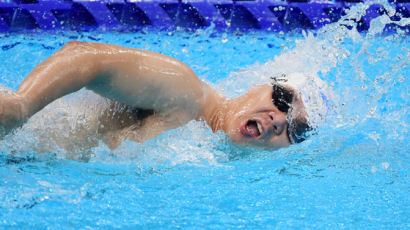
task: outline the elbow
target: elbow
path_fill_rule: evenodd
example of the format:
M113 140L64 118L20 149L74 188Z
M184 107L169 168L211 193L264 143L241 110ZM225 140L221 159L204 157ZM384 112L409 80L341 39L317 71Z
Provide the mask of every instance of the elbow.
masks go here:
M95 43L76 41L71 41L67 43L58 51L64 54L64 56L81 57L85 58L86 59L98 59L104 52L103 53L104 47L100 45L102 44Z
M105 48L105 44L96 43L77 41L70 41L64 45L61 49L61 51L70 53L83 54L96 54L103 53L103 52Z
M75 41L73 40L68 42L63 46L66 47L71 47L80 45L85 44L87 44L87 42Z
M57 52L60 53L62 57L71 57L76 59L77 60L81 59L87 63L92 60L98 59L98 57L101 52L99 47L94 43L85 42L77 41L71 41L67 43Z
M68 66L78 72L78 74L91 75L96 75L99 71L99 53L97 47L93 47L92 43L76 41L70 41L63 46L56 54L58 53L57 58L62 62L68 67Z
M86 49L89 45L90 44L86 42L76 41L70 41L64 45L60 50L62 52L77 52L86 50Z

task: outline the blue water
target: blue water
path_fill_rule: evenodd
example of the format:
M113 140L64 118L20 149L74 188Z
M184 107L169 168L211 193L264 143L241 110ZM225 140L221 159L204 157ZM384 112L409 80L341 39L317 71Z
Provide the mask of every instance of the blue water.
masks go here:
M242 228L247 229L406 229L410 228L409 169L410 158L408 139L409 113L410 37L399 34L360 34L343 26L333 25L312 34L274 34L255 32L242 34L218 33L208 30L188 33L182 31L170 32L108 33L92 32L86 33L0 34L0 85L16 89L25 76L38 64L70 40L102 42L151 50L172 56L190 65L198 76L229 96L240 94L253 84L269 78L268 71L315 71L332 88L334 95L334 112L329 114L309 139L303 143L273 152L235 146L221 133L214 134L204 123L192 122L185 126L168 132L143 144L125 142L115 151L111 151L103 144L92 150L92 158L87 162L74 160L77 153L56 147L50 152L37 150L42 141L38 139L39 133L61 126L48 112L66 107L78 115L84 111L75 109L77 105L96 97L88 92L81 92L50 105L49 109L33 117L25 127L0 142L0 228L70 229L75 228L122 228L173 229L177 228L208 229ZM80 115L66 120L72 126L81 121ZM59 132L64 133L64 126Z

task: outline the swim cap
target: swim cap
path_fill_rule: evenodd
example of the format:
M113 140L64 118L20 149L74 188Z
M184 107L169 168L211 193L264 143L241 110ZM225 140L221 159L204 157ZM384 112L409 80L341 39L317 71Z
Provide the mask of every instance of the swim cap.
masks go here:
M310 127L315 128L322 122L325 120L327 114L329 114L333 109L333 94L329 86L319 77L317 73L300 73L296 72L294 73L290 73L273 76L272 79L278 83L291 88L295 90L298 95L302 100L307 117L308 121Z

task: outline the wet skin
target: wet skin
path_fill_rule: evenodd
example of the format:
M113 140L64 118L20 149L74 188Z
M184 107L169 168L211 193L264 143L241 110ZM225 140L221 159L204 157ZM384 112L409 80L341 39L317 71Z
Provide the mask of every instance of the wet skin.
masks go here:
M122 141L127 139L140 142L156 137L164 131L182 126L191 120L204 120L211 127L213 131L222 130L231 137L232 141L245 145L254 145L274 149L288 146L290 142L287 133L287 114L278 110L272 102L272 86L268 84L253 87L245 94L237 98L227 99L221 96L212 88L200 80L190 68L180 61L164 55L152 52L106 44L78 42L70 42L46 60L39 64L26 78L15 93L9 94L0 91L0 126L5 127L9 131L21 125L32 116L54 100L85 87L108 99L129 109L118 111L114 118L105 116L110 113L96 114L101 123L110 124L110 128L100 129L99 137L111 148L116 148ZM129 118L134 109L149 110L153 112L141 122ZM295 111L303 111L303 104L296 99ZM123 121L127 119L125 127ZM304 116L303 112L298 115Z
M244 145L260 146L264 148L273 150L289 146L291 143L288 130L289 126L289 121L296 123L307 123L307 114L303 103L300 94L287 84L281 84L293 94L293 100L290 111L287 113L280 111L273 103L272 98L273 88L271 84L264 84L252 87L246 94L232 99L228 101L225 106L220 106L222 112L219 114L224 114L222 119L224 122L220 129L224 130L231 138L235 142Z
M223 129L231 138L235 142L248 145L255 145L277 149L283 147L289 146L290 142L287 133L288 124L287 121L287 114L278 110L278 109L272 102L272 86L268 84L253 87L245 94L230 101L229 110L225 115L231 119L225 119L226 121ZM252 125L252 129L248 128Z

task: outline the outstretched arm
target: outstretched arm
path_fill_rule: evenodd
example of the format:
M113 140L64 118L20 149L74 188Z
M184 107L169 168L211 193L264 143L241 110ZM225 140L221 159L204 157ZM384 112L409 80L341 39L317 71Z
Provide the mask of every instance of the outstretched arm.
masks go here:
M135 107L146 109L152 109L159 112L170 110L184 111L192 119L196 117L201 109L203 97L202 83L191 69L180 61L164 55L146 51L105 44L78 42L69 42L65 46L39 65L30 73L17 90L17 94L24 98L26 102L27 115L31 116L56 99L85 87L107 98Z
M209 88L198 79L194 72L186 64L167 56L152 52L106 44L79 42L69 42L54 54L36 67L22 83L14 96L0 91L0 125L9 129L16 127L37 112L56 99L85 87L109 99L134 107L142 109L149 109L162 114L172 114L177 112L179 114L176 126L182 125L189 121L198 117L203 109L204 101L204 88Z

